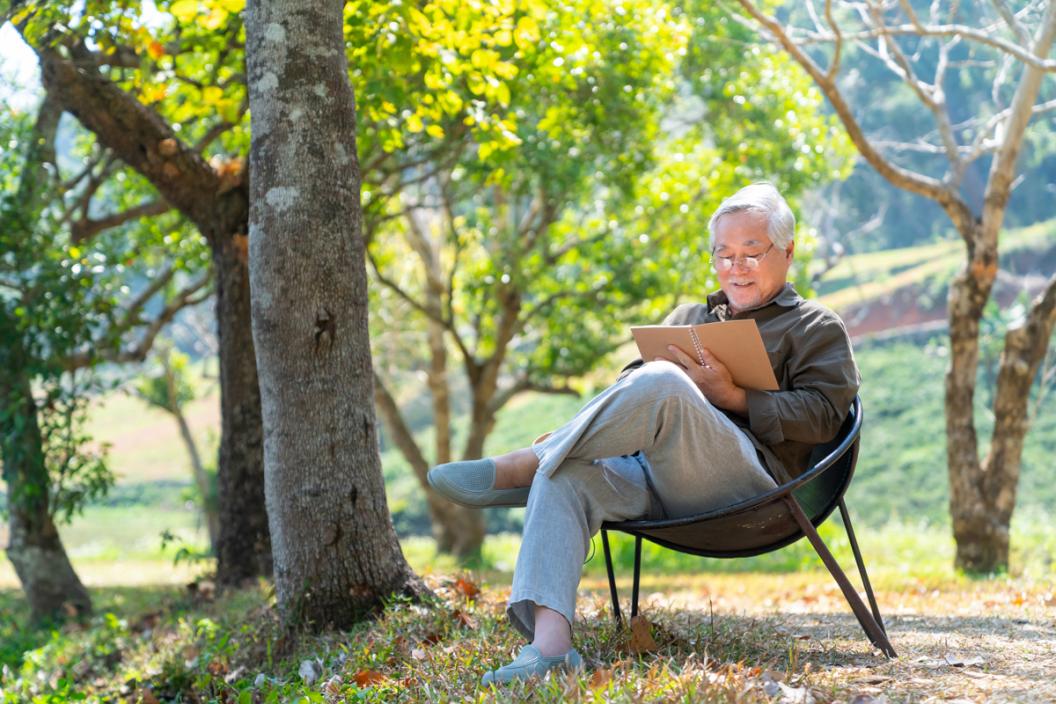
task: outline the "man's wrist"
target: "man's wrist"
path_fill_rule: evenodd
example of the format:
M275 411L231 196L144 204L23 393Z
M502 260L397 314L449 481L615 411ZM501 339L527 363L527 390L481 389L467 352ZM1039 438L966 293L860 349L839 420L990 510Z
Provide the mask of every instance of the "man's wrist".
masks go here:
M748 412L748 403L746 390L737 386L733 386L730 392L724 395L724 397L718 405L725 410L731 411L743 416L747 416Z

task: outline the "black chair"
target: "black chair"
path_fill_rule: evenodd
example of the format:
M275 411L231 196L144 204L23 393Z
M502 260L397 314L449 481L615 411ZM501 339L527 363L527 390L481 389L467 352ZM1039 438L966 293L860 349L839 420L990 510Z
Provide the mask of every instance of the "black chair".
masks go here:
M677 551L709 557L728 558L755 556L782 548L806 536L836 581L870 641L888 657L897 657L886 633L857 543L843 497L852 477L857 458L862 417L862 403L857 397L836 438L814 449L809 469L791 481L771 491L743 502L704 513L675 519L607 522L600 527L615 621L622 622L607 531L618 530L635 536L635 552L631 615L636 617L638 609L642 538ZM838 505L871 608L871 613L818 534L816 527L823 523Z

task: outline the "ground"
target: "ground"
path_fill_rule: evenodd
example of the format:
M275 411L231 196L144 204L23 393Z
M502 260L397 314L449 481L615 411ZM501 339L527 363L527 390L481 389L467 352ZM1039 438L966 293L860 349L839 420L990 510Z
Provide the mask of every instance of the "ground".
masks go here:
M646 573L642 584L642 612L652 630L618 630L612 625L606 580L592 569L583 581L575 640L589 668L581 675L499 689L479 688L480 675L508 660L523 643L502 618L509 587L509 572L433 573L419 565L438 600L427 604L392 603L378 619L349 631L302 637L293 646L279 635L266 584L216 596L206 581L191 591L184 586L94 589L100 615L87 625L68 625L49 637L40 633L20 672L8 672L2 682L10 702L29 701L66 681L76 683L66 692L127 702L180 701L637 701L856 702L1056 702L1056 589L1051 581L1004 578L973 580L956 576L926 579L879 570L877 596L898 658L890 661L869 645L832 580L819 568L786 574ZM17 601L16 591L0 592L0 609ZM111 573L86 571L86 581L115 578ZM627 599L630 585L621 580L622 595Z

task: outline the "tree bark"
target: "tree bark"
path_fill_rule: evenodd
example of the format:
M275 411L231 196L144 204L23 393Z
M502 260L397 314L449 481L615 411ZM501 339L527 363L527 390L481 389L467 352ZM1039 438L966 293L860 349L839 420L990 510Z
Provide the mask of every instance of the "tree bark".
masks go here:
M252 332L248 262L248 238L243 233L219 239L213 250L217 281L217 316L218 320L222 424L218 480L219 527L217 558L218 582L227 585L236 585L259 576L271 576L273 569L272 548L265 505L263 436L260 393Z
M121 159L152 182L164 199L195 223L212 248L217 286L217 317L220 342L221 409L222 425L218 465L220 520L217 577L222 584L237 584L245 579L271 573L271 551L263 489L263 459L260 403L252 336L246 252L248 225L248 188L244 178L237 183L223 183L218 173L196 152L184 145L159 115L101 75L93 58L82 55L78 61L64 59L55 49L38 49L44 85L78 121ZM73 48L75 58L84 51Z
M91 609L90 597L71 565L49 510L49 478L44 459L43 443L29 379L20 372L18 343L14 336L4 335L6 341L0 356L0 405L0 455L8 488L9 542L6 552L19 578L35 619L64 615L88 613ZM0 306L4 327L10 322Z
M342 28L342 2L317 0L294 4L263 0L248 4L246 18L248 83L252 122L251 163L250 259L253 323L264 424L265 489L273 547L276 595L284 625L302 627L349 626L377 608L392 593L420 595L425 589L403 558L387 507L375 429L373 380L367 320L368 306L353 93L349 84Z

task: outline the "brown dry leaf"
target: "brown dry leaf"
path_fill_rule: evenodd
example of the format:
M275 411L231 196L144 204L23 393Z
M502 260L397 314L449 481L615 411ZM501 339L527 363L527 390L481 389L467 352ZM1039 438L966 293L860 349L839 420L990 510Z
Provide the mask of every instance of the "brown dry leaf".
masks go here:
M383 682L387 679L385 675L375 670L369 669L363 669L358 671L351 677L358 687L368 687Z
M476 622L467 614L461 610L456 610L452 615L452 619L461 626L473 630L477 628Z
M589 685L591 689L595 689L605 687L613 678L613 669L600 668L600 669L595 670L591 676Z
M212 660L207 666L207 671L214 676L219 676L228 673L228 667L224 662L217 660Z
M651 633L651 623L644 617L639 615L631 618L630 622L631 636L628 646L630 652L638 654L642 653L653 652L659 648Z
M464 578L459 578L455 584L455 590L467 598L473 598L480 594L480 588L472 582Z
M160 704L159 700L155 696L152 691L148 689L144 689L139 693L138 704Z

